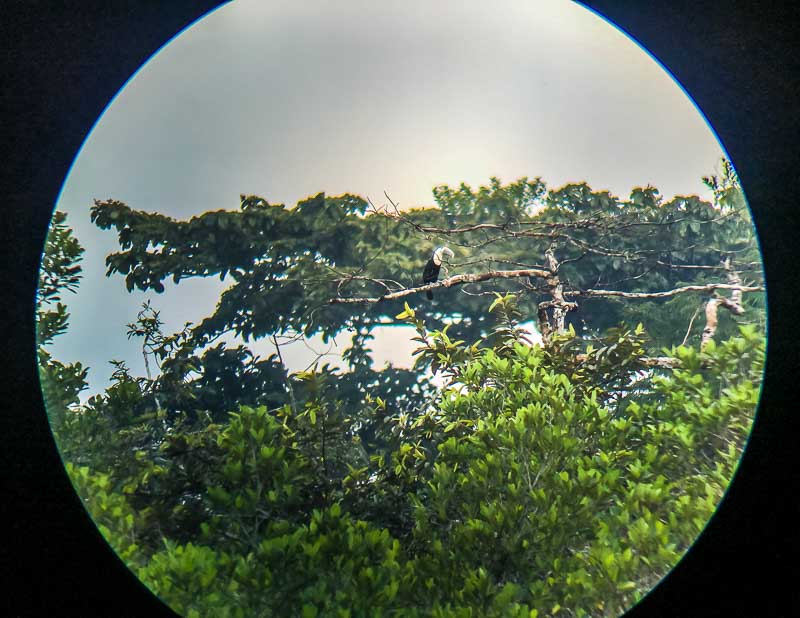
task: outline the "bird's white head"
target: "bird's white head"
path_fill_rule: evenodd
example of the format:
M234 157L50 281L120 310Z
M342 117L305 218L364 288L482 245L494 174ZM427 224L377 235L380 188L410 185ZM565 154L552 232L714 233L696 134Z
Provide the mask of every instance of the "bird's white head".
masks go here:
M433 257L433 261L437 266L441 265L444 259L448 260L454 257L453 251L449 247L443 246L437 248L434 252Z

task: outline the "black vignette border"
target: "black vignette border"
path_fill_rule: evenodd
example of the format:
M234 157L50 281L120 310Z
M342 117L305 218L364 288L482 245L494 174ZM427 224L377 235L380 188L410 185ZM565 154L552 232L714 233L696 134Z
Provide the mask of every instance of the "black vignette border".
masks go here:
M791 378L799 361L792 316L796 311L798 245L793 240L800 228L794 197L798 188L800 158L796 147L797 123L793 103L800 94L800 54L794 44L800 34L800 10L775 3L768 8L757 3L707 1L642 3L600 0L581 3L620 27L646 48L681 83L708 120L739 173L759 235L767 283L768 311L768 354L765 380L753 430L733 483L709 525L682 561L629 615L635 616L785 616L795 614L800 606L797 586L788 580L800 536L796 531L800 503L790 498L800 479L790 449L797 427Z
M136 70L182 29L222 3L210 0L174 0L170 2L84 0L64 3L16 0L4 3L0 32L4 52L1 56L3 163L0 167L3 188L2 237L0 263L7 288L2 302L5 345L0 347L0 360L13 379L0 381L4 411L2 416L3 508L7 515L0 555L5 591L0 602L0 614L7 616L174 616L171 611L146 589L107 546L72 489L50 433L38 383L34 343L34 297L40 256L52 209L74 158L102 111Z
M16 378L3 384L3 399L10 412L2 416L5 508L13 523L6 526L2 569L8 577L4 616L148 616L171 615L127 570L104 543L72 491L50 435L38 387L33 346L33 297L39 258L50 213L74 157L100 113L133 72L175 34L221 3L207 0L177 0L164 4L143 1L54 3L13 1L6 3L0 28L6 47L3 63L3 151L4 214L1 265L10 290L3 302L7 338L1 358ZM775 6L770 11L751 2L681 1L670 2L592 1L582 2L632 35L677 77L708 118L739 171L761 239L768 284L770 335L766 382L754 432L731 490L703 536L670 576L629 614L635 616L787 616L799 607L797 588L787 582L798 535L786 523L799 520L798 502L791 498L799 473L789 465L789 447L796 430L790 375L800 360L794 342L796 229L799 218L792 199L797 191L800 157L793 141L798 131L794 115L799 93L800 56L793 43L800 31L798 10Z

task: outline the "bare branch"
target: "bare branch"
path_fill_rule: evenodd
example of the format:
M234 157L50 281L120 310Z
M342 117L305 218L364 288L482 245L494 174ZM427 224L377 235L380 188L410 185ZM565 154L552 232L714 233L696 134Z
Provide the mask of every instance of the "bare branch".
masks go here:
M680 287L670 290L646 293L644 292L626 292L614 290L607 290L591 289L583 291L576 290L569 293L578 296L607 297L614 296L633 299L647 299L666 298L689 292L712 292L716 290L739 290L742 292L755 292L764 291L763 286L746 286L731 284L719 284L692 285Z
M547 283L550 287L550 292L552 299L550 305L553 309L553 320L555 324L555 329L558 334L565 332L565 321L567 311L574 309L578 306L573 303L568 303L564 296L563 289L563 285L557 274L560 266L556 259L552 247L546 250L545 254L548 264L550 272L550 276L546 279ZM545 305L540 302L540 308Z
M546 280L552 277L550 272L542 269L532 268L515 270L491 270L481 273L461 274L446 278L434 283L407 288L375 297L336 297L329 300L327 304L373 304L381 301L401 298L429 290L440 288L446 288L495 279L505 279L535 277L541 278ZM712 292L716 290L728 290L744 292L760 292L765 290L762 286L746 286L738 284L724 283L714 283L710 284L684 286L669 290L657 292L627 292L616 290L593 289L585 290L568 290L569 295L589 297L619 297L633 299L651 299L666 298L689 292ZM564 305L575 305L561 298ZM731 304L730 300L722 299L723 304Z
M452 276L434 283L423 285L385 294L379 297L367 297L363 298L353 297L336 297L329 300L329 304L372 304L386 300L393 300L429 290L440 288L447 288L472 283L495 279L508 279L524 277L536 277L545 278L550 276L550 272L540 269L523 269L519 270L490 270L483 273L462 274Z
M542 340L543 347L547 347L549 346L552 334L549 319L547 312L547 308L543 303L538 306L537 315L537 321Z
M702 305L699 305L690 319L688 327L685 335L681 345L685 345L687 341L691 331L693 323L697 316L699 312Z
M297 414L297 405L293 389L291 382L291 378L287 375L286 383L285 385L289 394L292 413ZM288 369L285 364L281 352L281 347L277 339L276 335L272 334L271 338L281 365L288 373Z
M646 367L675 368L681 365L680 359L669 357L642 357L637 360ZM589 355L581 353L575 355L575 359L579 362L585 362L590 358Z
M706 324L701 337L701 349L711 340L716 332L718 324L718 307L720 303L720 298L712 298L707 302L705 311L706 319Z
M731 264L730 257L726 257L722 264L727 271L730 284L732 290L730 298L720 296L716 296L708 301L706 308L706 326L703 331L701 339L701 349L710 341L712 340L716 332L718 324L718 307L721 305L736 315L740 315L745 312L741 302L743 288L739 274L735 271L731 269Z
M674 264L662 261L663 260L655 260L654 263L658 265L668 267L672 269L697 270L723 270L725 269L724 265L705 265L683 264ZM761 270L760 264L753 262L745 264L737 265L737 269L746 271L755 270Z
M742 296L741 279L739 273L731 269L731 261L729 257L724 260L723 264L728 274L728 280L731 285L738 286L732 290L730 299L722 299L723 305L736 315L741 315L744 311L742 304Z

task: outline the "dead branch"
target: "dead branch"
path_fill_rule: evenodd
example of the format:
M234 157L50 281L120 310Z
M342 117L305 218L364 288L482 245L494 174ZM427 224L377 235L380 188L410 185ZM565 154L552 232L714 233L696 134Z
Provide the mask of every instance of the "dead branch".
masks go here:
M680 366L681 362L679 359L671 357L642 357L638 361L646 367L653 368L657 367L662 368L676 368ZM584 362L589 360L589 355L581 353L575 355L575 359L579 362Z
M297 405L293 388L291 383L291 379L287 374L287 379L285 384L290 398L290 405L293 413L297 415ZM287 370L281 351L281 346L278 342L277 337L274 333L271 338L277 354L281 366Z
M519 270L490 270L483 273L463 274L451 276L434 283L409 288L385 294L379 297L336 297L329 300L329 304L373 304L381 301L398 299L418 293L439 288L447 288L461 285L495 279L527 277L535 277L546 278L551 274L547 271L538 269L523 269Z
M537 315L537 321L542 340L542 344L545 348L549 347L552 335L549 319L547 312L547 307L544 306L544 302L538 306Z
M632 299L649 299L666 298L689 292L712 292L716 290L738 290L742 292L755 292L764 291L763 286L747 286L732 284L721 284L690 285L659 292L626 292L614 290L606 290L592 289L581 291L580 290L570 291L570 294L578 296L610 297L614 296Z
M707 302L705 310L706 324L701 337L701 349L711 340L716 332L718 324L718 307L720 303L720 298L712 298Z
M741 279L739 273L731 269L731 262L729 256L724 260L723 265L727 272L729 283L735 286L732 290L730 299L722 298L722 303L731 311L738 316L745 312L742 303L742 294Z
M689 337L694 322L699 312L702 305L699 305L696 309L691 318L688 325L686 333L682 341L681 345L685 345Z
M723 262L723 266L727 271L731 294L730 298L723 297L718 295L710 299L706 305L706 324L701 337L701 349L714 338L718 325L718 309L721 304L735 315L740 315L744 313L744 307L741 305L743 288L739 274L731 269L730 257L727 257Z
M354 279L362 279L363 270L347 279L338 280L337 296L329 300L329 304L350 303L367 304L396 299L442 287L449 287L502 278L537 278L541 280L536 289L547 293L551 298L537 304L537 322L546 346L554 334L565 332L566 314L577 308L579 304L566 300L566 294L581 297L616 297L628 299L664 299L687 293L709 293L713 295L706 305L706 324L701 341L701 346L713 338L718 324L717 308L722 305L736 315L743 314L742 293L764 291L762 286L743 286L739 273L731 267L731 252L719 266L693 265L674 265L659 259L652 260L652 254L665 252L665 248L636 250L617 250L571 236L568 231L594 227L601 232L600 238L604 239L613 232L618 233L619 229L636 225L673 225L676 221L618 223L601 215L573 222L509 221L502 223L480 223L454 228L443 228L420 224L402 213L398 205L384 192L394 211L385 206L379 209L369 202L375 215L383 216L413 227L418 233L450 236L451 242L456 242L453 237L482 231L485 239L472 246L484 247L491 243L512 238L534 238L550 240L550 246L545 252L546 266L509 270L490 269L485 272L448 276L436 283L391 291L386 280L373 280L377 284L383 286L385 293L377 297L346 297L341 295L342 287ZM560 241L581 249L581 255L571 260L581 259L591 254L624 259L631 262L649 261L653 267L625 280L638 279L648 274L656 265L680 268L691 268L726 271L729 282L686 286L655 292L627 292L619 290L594 288L565 290L565 286L558 274L561 264L556 258L554 252ZM492 258L484 260L474 260L463 265L478 263L492 264ZM719 291L730 290L730 297L722 296ZM654 366L664 366L665 360L661 359ZM689 323L688 336L697 311ZM718 219L730 216L727 212ZM679 248L688 251L692 246Z
M577 307L576 303L568 303L564 297L563 286L558 275L559 264L555 257L552 247L545 252L545 256L547 260L550 274L546 281L550 288L550 293L552 297L551 305L553 309L553 321L555 325L555 331L560 334L565 332L565 321L567 312Z
M491 270L481 273L455 275L431 284L407 288L375 297L336 297L329 300L327 304L373 304L381 301L401 298L429 290L440 288L446 288L495 279L505 279L527 277L538 277L546 280L551 277L551 272L540 269L521 269L517 270ZM712 292L716 290L728 290L744 292L760 292L765 290L762 286L747 286L739 284L723 283L691 285L658 292L626 292L615 290L592 289L586 290L569 290L569 295L589 297L619 297L633 299L651 299L666 298L689 292ZM731 304L732 300L722 299L722 303ZM562 300L567 307L575 304Z

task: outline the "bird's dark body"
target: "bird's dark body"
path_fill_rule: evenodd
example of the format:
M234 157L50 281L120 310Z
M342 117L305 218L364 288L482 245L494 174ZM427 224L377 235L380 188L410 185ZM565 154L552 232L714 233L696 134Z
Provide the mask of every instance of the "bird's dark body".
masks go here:
M423 271L423 284L429 284L437 281L440 273L441 266L436 264L431 257L426 264ZM431 290L427 290L426 295L429 300L433 300L433 294Z

